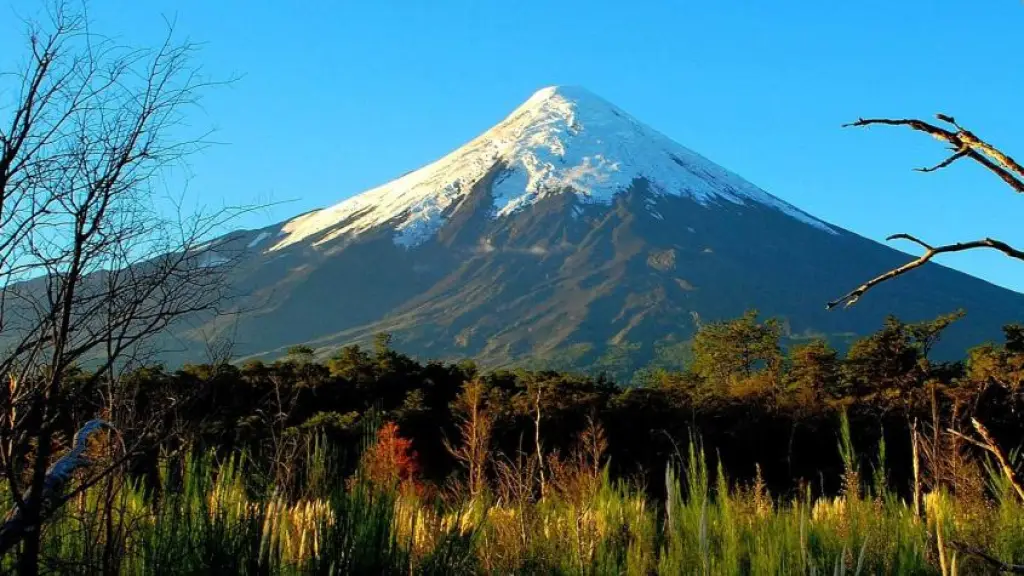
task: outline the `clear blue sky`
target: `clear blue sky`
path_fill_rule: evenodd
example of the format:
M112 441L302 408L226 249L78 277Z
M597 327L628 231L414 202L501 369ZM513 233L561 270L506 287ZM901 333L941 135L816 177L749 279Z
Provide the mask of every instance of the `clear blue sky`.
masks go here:
M179 35L206 43L200 57L208 73L221 77L242 76L232 87L213 91L191 121L216 128L219 145L192 159L189 190L212 204L293 200L246 219L248 228L266 225L315 207L328 205L432 161L491 126L541 86L576 83L598 93L674 139L738 173L772 193L824 219L878 241L893 232L910 232L937 243L994 236L1024 247L1024 200L979 168L966 163L936 174L920 175L910 169L940 160L944 149L924 136L896 129L842 130L838 126L859 116L926 116L945 111L1002 148L1024 157L1024 118L1020 113L1024 73L1017 64L1024 53L1024 5L1014 0L902 0L741 2L736 0L535 1L360 1L97 0L90 7L95 29L136 44L156 42L164 30L162 15L176 18ZM1024 291L1024 266L995 253L948 257L943 262L1005 286ZM18 49L18 15L32 12L36 0L0 0L0 62L6 67Z

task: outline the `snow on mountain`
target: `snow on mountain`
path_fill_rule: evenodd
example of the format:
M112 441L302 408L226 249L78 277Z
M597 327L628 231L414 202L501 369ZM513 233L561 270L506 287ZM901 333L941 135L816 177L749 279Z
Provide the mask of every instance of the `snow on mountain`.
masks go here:
M616 194L627 189L636 179L645 179L656 194L688 196L703 204L722 201L738 204L758 203L781 211L806 224L834 233L832 227L771 195L640 122L613 105L582 88L558 86L541 89L499 124L442 159L393 181L343 201L331 207L305 214L283 224L279 241L270 248L274 251L318 235L316 245L388 223L395 227L395 243L408 247L418 245L432 236L443 225L446 214L464 200L471 190L497 163L505 168L492 185L496 218L507 216L551 194L573 192L582 203L610 204Z
M271 233L263 231L259 233L246 247L251 249L255 247L265 240L270 237Z

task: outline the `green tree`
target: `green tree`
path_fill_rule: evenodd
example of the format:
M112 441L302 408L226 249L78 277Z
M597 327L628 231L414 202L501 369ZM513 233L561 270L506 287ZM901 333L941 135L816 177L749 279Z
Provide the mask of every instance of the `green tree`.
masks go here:
M802 404L814 404L824 399L836 397L840 394L840 363L836 350L829 345L826 340L816 339L808 343L792 348L788 354L789 366L785 376L787 390Z
M288 348L286 352L288 358L301 363L307 363L312 361L315 353L314 349L306 345L296 345Z
M1024 325L1012 324L1004 327L1005 343L1002 345L986 344L970 350L967 362L967 379L978 386L979 392L989 385L1001 386L1011 392L1018 393L1024 385Z
M327 366L332 377L341 377L354 382L368 381L374 377L374 372L370 356L357 345L350 345L342 348L328 359Z
M932 376L934 368L928 356L944 330L963 315L959 312L939 317L935 320L911 324L907 324L892 316L888 317L882 329L875 333L854 343L850 349L843 367L843 382L849 394L862 398L869 397L877 399L880 405L890 407L897 405L908 406L919 399L918 395Z
M375 355L379 358L387 356L392 352L392 348L393 336L389 333L376 333L373 338L373 347Z
M738 319L713 323L702 327L694 337L692 370L711 384L721 387L733 386L763 371L773 379L781 373L782 354L779 342L781 331L780 323L775 319L758 322L758 311L750 310Z

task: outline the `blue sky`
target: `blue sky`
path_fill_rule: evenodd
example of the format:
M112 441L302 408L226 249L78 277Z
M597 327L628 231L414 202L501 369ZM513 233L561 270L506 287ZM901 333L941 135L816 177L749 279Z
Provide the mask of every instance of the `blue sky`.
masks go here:
M434 160L493 125L537 89L550 84L582 84L667 135L808 212L878 241L894 232L909 232L936 243L993 236L1024 247L1024 201L988 173L967 163L927 176L910 170L942 159L943 147L924 136L896 129L842 130L839 125L862 116L923 116L947 112L993 143L1024 157L1024 120L1019 113L1024 76L1014 63L1024 50L1024 5L1017 1L904 0L742 2L737 0L521 1L283 2L224 0L97 0L89 6L95 29L134 44L150 44L162 38L165 16L176 19L178 35L204 43L199 57L207 73L219 78L240 77L229 87L215 89L189 119L194 126L215 128L218 144L190 160L188 191L203 202L216 205L274 201L281 203L245 218L243 226L260 227L309 209L330 204ZM1024 292L1024 265L994 253L945 257L941 262ZM19 16L34 12L36 0L0 0L0 67L8 69L21 44ZM167 186L183 188L185 173L178 171Z

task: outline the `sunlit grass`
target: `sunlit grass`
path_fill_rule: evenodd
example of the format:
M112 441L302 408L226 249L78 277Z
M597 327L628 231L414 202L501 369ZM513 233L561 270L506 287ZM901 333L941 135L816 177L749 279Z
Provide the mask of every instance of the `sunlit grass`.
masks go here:
M977 573L981 567L955 553L949 543L965 538L1008 560L1020 561L1024 547L1024 510L1006 481L991 473L993 499L982 506L968 504L941 490L925 495L922 516L886 489L881 475L871 474L869 485L848 486L842 496L826 498L772 496L758 480L747 486L733 486L720 466L712 468L699 442L691 442L685 454L665 470L665 500L653 501L638 487L608 478L607 470L570 490L512 503L488 494L471 499L425 497L412 492L331 477L322 458L305 476L311 483L299 498L287 498L275 490L255 490L246 483L246 469L233 460L216 464L211 456L194 456L163 493L148 493L139 484L99 483L71 502L45 529L43 539L48 568L62 573L181 574L210 573L287 574L420 573L639 574L936 574ZM852 455L852 445L841 435L843 456ZM850 459L848 481L861 477Z

